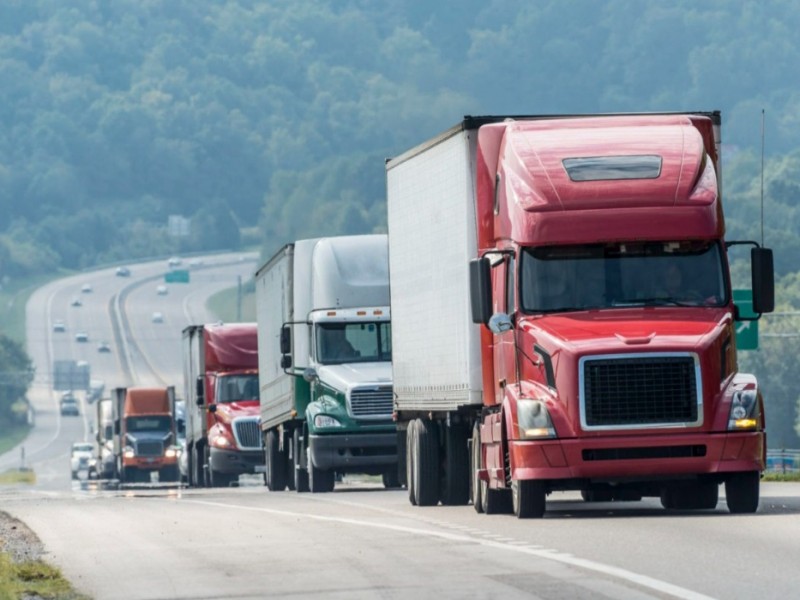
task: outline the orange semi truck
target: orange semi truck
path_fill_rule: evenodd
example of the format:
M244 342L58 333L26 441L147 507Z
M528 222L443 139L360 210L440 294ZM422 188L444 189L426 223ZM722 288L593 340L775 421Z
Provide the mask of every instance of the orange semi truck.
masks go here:
M420 505L472 503L479 513L512 510L519 518L544 516L547 494L563 490L579 490L586 501L659 497L666 509L710 509L716 507L721 483L731 513L753 512L758 508L760 475L765 467L766 438L762 392L754 376L738 371L735 331L746 314L733 298L727 250L736 243L750 246L754 319L774 308L772 253L755 242L726 241L720 182L720 112L691 113L573 116L467 117L458 125L386 163L395 412L405 457L410 502Z
M157 482L175 482L179 481L178 462L180 448L177 444L175 416L175 400L174 387L150 387L114 388L111 393L114 432L113 441L115 460L115 474L120 484L153 482L152 474L157 473Z

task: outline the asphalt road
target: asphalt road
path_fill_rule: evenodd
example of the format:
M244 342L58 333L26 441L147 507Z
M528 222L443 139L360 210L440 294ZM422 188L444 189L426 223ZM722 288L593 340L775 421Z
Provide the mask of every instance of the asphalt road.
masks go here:
M799 596L796 571L800 562L800 483L763 484L761 505L756 515L729 515L722 497L716 511L680 512L663 510L656 499L627 503L583 503L577 494L552 494L545 519L525 522L508 515L477 515L471 507L410 507L405 491L387 491L369 479L346 479L332 494L269 493L258 477L242 478L240 487L225 489L185 489L145 487L116 491L99 489L93 482L69 480L67 453L70 442L90 435L92 421L85 410L80 418L60 418L55 410L55 395L48 390L47 367L54 356L91 361L93 372L113 385L127 383L119 359L120 348L110 330L112 299L141 276L147 281L131 290L122 306L131 321L135 339L126 342L137 381L149 383L180 382L179 332L188 321L203 320L203 298L214 290L230 285L231 276L209 272L185 286L172 285L166 297L156 294L154 277L165 265L136 266L130 281L99 271L82 307L68 307L88 275L48 286L33 296L28 313L31 349L37 364L37 427L26 443L26 461L37 471L37 486L0 488L0 507L29 524L48 548L47 560L59 566L80 591L98 599L264 598L268 597L381 598L523 598L599 600L605 598L789 598ZM96 356L97 335L115 344L110 355ZM51 322L55 317L67 320L67 332L53 334ZM74 329L86 328L91 341L83 345L74 341ZM0 469L16 464L20 458L13 452L0 458ZM164 313L164 324L151 323L153 311Z

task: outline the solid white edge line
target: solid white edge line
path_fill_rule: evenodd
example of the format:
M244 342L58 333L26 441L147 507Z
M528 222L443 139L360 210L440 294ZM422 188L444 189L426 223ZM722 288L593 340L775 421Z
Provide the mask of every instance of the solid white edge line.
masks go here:
M569 554L547 549L538 550L531 547L520 546L461 535L416 528L346 518L326 516L258 507L183 498L180 502L185 502L224 508L235 508L248 511L268 513L293 518L301 517L315 520L388 530L443 539L451 541L472 543L492 548L525 554L581 568L630 582L645 588L686 600L715 600L711 597L644 575L587 559L579 558Z

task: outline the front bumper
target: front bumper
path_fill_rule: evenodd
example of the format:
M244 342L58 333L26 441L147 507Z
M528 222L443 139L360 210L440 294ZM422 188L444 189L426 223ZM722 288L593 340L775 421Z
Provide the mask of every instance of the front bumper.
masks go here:
M734 432L730 433L669 435L665 436L629 436L543 441L511 440L509 446L513 479L525 480L592 479L609 481L640 480L764 470L766 437L763 432Z
M122 463L124 468L129 469L133 468L145 471L153 471L168 467L175 466L177 463L177 457L171 457L169 458L160 456L152 457L137 457L123 459Z
M393 431L386 433L347 434L310 435L309 448L310 457L315 467L322 469L334 469L355 471L359 468L387 466L397 463L397 433Z
M215 448L211 448L209 461L211 469L217 472L227 474L252 474L258 472L256 467L263 467L265 460L264 452L260 450L250 451L234 451Z

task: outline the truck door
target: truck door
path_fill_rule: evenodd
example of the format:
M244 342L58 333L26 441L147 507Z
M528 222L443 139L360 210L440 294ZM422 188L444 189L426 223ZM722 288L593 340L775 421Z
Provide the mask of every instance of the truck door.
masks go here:
M515 337L515 329L498 334L494 334L493 355L495 379L494 392L495 402L500 405L503 400L505 387L517 381L516 368ZM503 260L492 269L493 303L493 313L504 313L513 319L515 310L515 257L505 256Z

